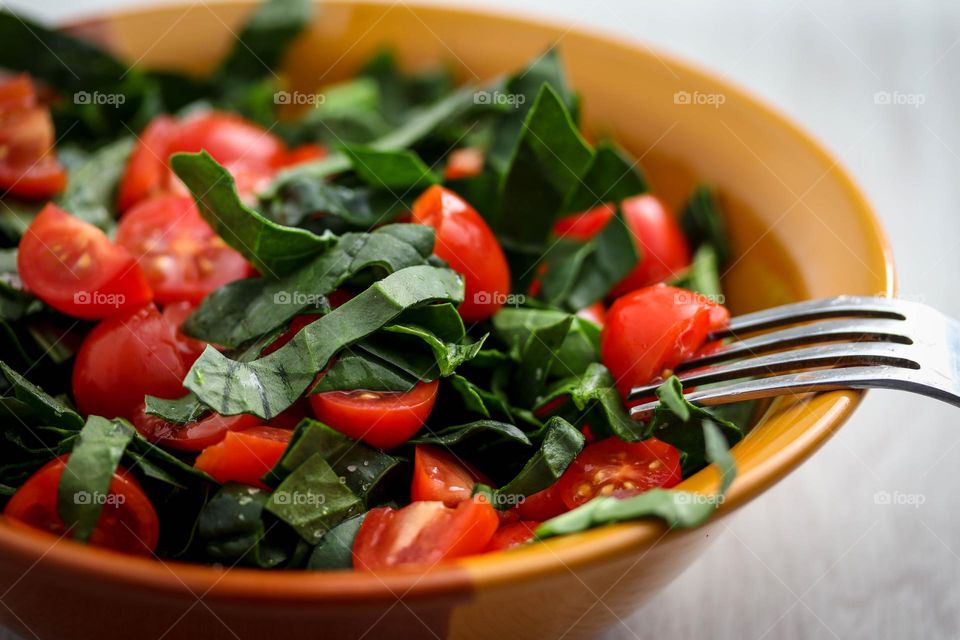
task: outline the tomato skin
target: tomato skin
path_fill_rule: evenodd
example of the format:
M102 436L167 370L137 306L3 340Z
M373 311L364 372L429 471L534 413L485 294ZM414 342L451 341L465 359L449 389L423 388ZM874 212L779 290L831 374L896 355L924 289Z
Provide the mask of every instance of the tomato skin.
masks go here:
M269 489L261 480L262 476L272 469L283 455L292 434L289 430L263 426L256 426L240 431L227 431L223 439L218 443L205 448L195 460L194 467L207 473L221 483L236 482L265 489Z
M127 250L112 243L101 230L69 214L52 203L45 206L28 227L20 241L17 259L18 269L24 283L35 295L55 309L72 316L87 319L97 319L121 314L142 306L152 300L152 292L142 271Z
M183 342L178 336L178 327L151 304L129 314L107 319L98 324L86 337L77 355L73 371L72 385L74 398L81 413L132 419L147 394L163 398L176 398L185 394L182 381L199 353L194 344Z
M565 513L568 509L557 491L556 483L546 489L528 496L513 509L518 515L521 520L536 521L544 521Z
M578 455L557 483L557 492L566 506L571 510L598 496L611 496L621 498L637 495L655 487L670 488L682 480L679 450L670 445L652 438L642 442L628 443L614 436L587 446Z
M179 301L198 303L212 291L227 283L253 275L252 268L242 255L227 245L202 218L193 199L187 196L161 195L137 203L123 217L117 227L116 242L130 251L137 259L151 285L156 301L161 304Z
M487 479L449 452L438 447L427 445L417 445L415 449L413 478L411 488L411 501L439 501L450 507L471 498L475 485L479 482L490 483Z
M453 509L437 501L414 502L401 509L386 507L375 508L367 514L357 534L353 548L354 566L356 570L375 571L402 566L435 564L439 562L483 552L498 526L499 520L495 509L485 500L472 499L461 502Z
M608 311L605 326L601 333L601 360L611 372L622 395L626 397L632 387L650 383L696 353L704 344L710 331L722 328L729 321L729 312L723 307L702 296L689 291L660 284L630 292L615 301Z
M602 328L604 326L606 318L606 308L602 302L597 302L576 312L577 316L593 322Z
M142 402L135 410L131 421L139 433L152 443L183 451L200 451L223 440L228 431L241 431L261 424L259 418L246 414L234 416L224 416L214 413L197 421L184 424L172 423L145 412L145 406Z
M585 212L573 214L562 217L555 222L553 230L556 236L578 241L586 241L597 235L606 225L615 214L615 210L611 205L603 204Z
M27 74L0 78L0 190L2 194L28 199L46 199L62 191L66 187L67 173L54 154L55 132L49 109L39 102L35 86Z
M121 213L125 212L138 202L166 190L169 176L167 145L175 133L177 125L176 120L169 116L161 115L152 120L142 132L126 166L118 188L117 207Z
M89 539L90 544L129 553L150 555L156 547L159 536L159 518L152 504L132 475L123 468L118 468L111 480L108 499L104 502L99 520ZM58 487L70 455L63 455L49 462L27 479L10 499L3 512L4 516L24 523L32 527L58 535L64 535L67 529L57 512Z
M482 172L484 164L484 155L481 149L474 147L467 147L453 150L449 155L444 172L444 179L450 181L466 179L477 175Z
M308 396L312 410L316 418L345 435L382 449L389 449L403 444L422 427L433 408L436 399L438 380L430 382L420 382L407 392L335 391L321 393Z
M412 222L433 227L436 232L435 254L447 262L452 269L463 275L465 283L465 298L458 310L465 322L477 322L491 317L502 306L510 292L510 274L505 255L492 231L480 215L465 201L453 192L440 186L433 186L426 190L413 204Z
M502 526L493 534L485 550L487 552L501 551L521 546L534 539L536 529L541 523L536 521L524 520Z

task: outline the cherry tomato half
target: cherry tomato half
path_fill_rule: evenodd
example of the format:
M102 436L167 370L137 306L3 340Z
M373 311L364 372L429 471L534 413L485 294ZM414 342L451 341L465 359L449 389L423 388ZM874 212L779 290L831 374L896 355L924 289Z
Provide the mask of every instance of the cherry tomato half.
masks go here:
M426 501L414 502L400 510L387 507L375 508L368 513L360 527L353 545L354 569L373 571L408 565L430 565L446 560L483 552L498 526L499 520L495 509L483 499L471 499L459 503L454 509L438 501Z
M533 539L535 536L535 530L542 523L535 521L523 520L518 522L507 524L500 527L491 538L485 550L486 552L501 551L521 546Z
M568 510L557 490L557 483L546 489L528 496L513 509L522 520L544 521L564 513Z
M670 488L681 481L680 455L678 450L670 445L652 438L642 442L628 443L616 437L611 437L585 447L571 464L557 483L557 492L567 507L573 509L598 496L610 496L621 498L637 495L655 487Z
M67 177L66 172L54 153L55 132L49 109L38 101L36 90L29 76L24 74L0 79L0 194L32 199L45 199L58 193L66 187Z
M725 308L696 293L660 284L631 292L617 299L607 312L606 324L601 334L601 359L613 375L619 390L625 398L631 387L651 382L693 355L703 346L710 331L724 327L729 319L729 314Z
M689 264L691 259L690 250L683 232L678 223L663 200L651 194L643 194L626 199L621 203L624 219L634 236L641 257L634 269L615 286L610 295L619 296L633 290L661 282L681 273ZM606 204L583 213L562 218L554 225L554 233L578 240L586 240L593 237L603 229L614 213L614 209Z
M475 486L479 481L489 485L488 480L464 462L457 459L453 454L438 447L427 445L417 445L415 449L413 478L411 489L411 501L440 501L449 506L454 506L460 502L471 498Z
M180 300L198 303L213 290L225 284L252 275L252 269L242 255L227 245L202 218L193 199L187 196L160 195L139 203L128 211L117 226L116 242L130 251L137 259L152 287L156 301L162 304Z
M159 519L154 507L133 476L123 468L118 468L111 481L108 494L103 501L101 514L89 540L91 544L128 553L151 554L156 547L159 535ZM33 474L16 492L10 499L3 512L6 517L23 522L32 527L62 536L67 530L57 511L58 487L70 456L64 455L49 462Z
M510 274L505 255L492 231L480 215L465 201L452 191L439 186L432 186L413 203L412 222L433 227L436 232L435 254L447 262L452 269L463 275L465 282L465 298L459 309L460 316L467 322L477 322L491 317L503 304L510 291Z
M315 417L329 426L352 438L360 440L378 448L389 449L405 443L426 421L435 403L438 385L438 380L417 383L409 392L335 391L310 395L309 400Z
M86 319L96 319L124 313L142 306L151 300L152 294L146 278L133 256L124 248L112 243L100 229L65 212L54 204L48 204L29 225L20 241L17 261L19 273L25 285L38 297L52 307L68 315Z
M236 482L267 489L261 480L262 476L272 469L282 456L292 435L291 430L262 426L257 426L240 431L228 431L222 441L204 449L196 459L194 465L198 469L204 471L221 483Z
M186 451L198 451L222 441L228 431L240 431L262 424L258 417L246 414L234 416L222 416L215 413L196 421L184 424L171 423L157 416L145 413L145 406L142 402L134 411L131 421L140 434L151 442L171 448Z
M163 398L175 398L186 394L182 382L192 364L200 354L198 341L183 338L177 323L166 310L162 315L152 303L132 313L103 320L86 337L76 357L72 382L74 398L82 413L133 419L147 394Z

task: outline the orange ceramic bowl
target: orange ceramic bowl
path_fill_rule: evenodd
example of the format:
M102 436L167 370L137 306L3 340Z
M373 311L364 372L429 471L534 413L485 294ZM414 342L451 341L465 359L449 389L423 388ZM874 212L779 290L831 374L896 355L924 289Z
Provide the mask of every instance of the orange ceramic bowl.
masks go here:
M837 162L800 129L753 98L709 74L642 45L516 17L417 5L336 0L324 3L314 25L290 58L289 78L295 88L305 89L349 77L378 47L390 44L409 68L452 62L467 82L509 71L553 44L559 44L576 88L584 95L586 128L594 134L610 133L642 161L658 191L676 205L687 195L697 177L718 185L731 222L736 262L724 279L733 311L743 312L798 299L842 294L888 294L893 288L891 254L869 206ZM712 527L670 532L657 522L645 521L609 527L508 552L466 559L421 572L360 573L272 572L182 564L124 557L0 521L0 618L27 637L83 639L90 638L336 638L385 637L525 638L588 637L629 613L688 566L708 539ZM126 58L153 67L209 69L233 42L232 32L254 5L246 1L139 10L111 15L78 26ZM767 489L813 453L847 418L862 398L858 392L833 392L775 403L734 452L740 473L714 522ZM679 488L709 492L718 478L710 468L684 481Z

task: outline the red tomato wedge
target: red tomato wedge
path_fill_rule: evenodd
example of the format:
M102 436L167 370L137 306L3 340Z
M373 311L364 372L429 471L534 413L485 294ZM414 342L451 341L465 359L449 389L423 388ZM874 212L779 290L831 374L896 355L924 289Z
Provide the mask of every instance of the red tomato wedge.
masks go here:
M453 506L472 497L474 486L479 482L490 484L488 480L466 463L457 459L453 454L438 447L427 445L417 445L415 449L413 478L411 488L411 501L440 501L449 506Z
M196 468L207 473L221 483L236 482L267 489L261 480L262 476L275 466L284 453L292 434L289 430L263 426L258 426L239 431L228 431L222 441L204 449L197 458L194 464Z
M568 509L557 491L556 483L546 489L528 496L513 509L522 520L541 521L547 520L566 512Z
M557 483L557 492L567 507L573 509L598 496L610 496L621 498L637 495L655 487L670 488L682 481L679 450L654 438L631 444L613 436L599 442L587 446L574 460Z
M500 551L518 547L523 545L531 540L535 537L535 530L542 523L535 521L524 520L518 522L507 524L499 528L494 534L490 540L485 550L486 552Z
M118 189L117 204L119 211L124 212L140 201L160 193L168 189L169 175L167 147L176 130L176 120L169 116L157 116L141 133L128 161Z
M227 245L202 218L193 199L189 196L161 195L141 202L128 211L117 227L116 242L131 252L138 261L152 287L156 301L162 304L177 301L199 302L213 290L227 283L252 275L252 269L242 255Z
M690 250L683 232L675 218L663 200L654 195L642 194L624 200L621 204L624 218L634 237L641 255L640 261L634 268L612 291L610 295L619 296L633 290L661 282L680 274L689 265L691 258ZM582 241L590 239L602 230L614 214L614 208L608 205L603 205L586 212L561 218L553 227L556 235Z
M159 519L154 507L133 476L123 468L118 468L111 481L108 495L104 499L100 517L89 541L94 545L128 553L150 555L156 547L159 536ZM60 536L66 534L66 528L57 511L58 489L69 455L64 455L49 462L33 474L16 492L10 499L3 512L4 516L24 523L32 527Z
M420 565L432 565L442 561L483 552L498 526L499 519L494 508L483 499L461 501L454 509L438 501L415 502L401 509L386 507L375 508L368 513L360 527L353 545L354 568L358 570L377 571L401 566Z
M186 451L200 451L223 440L228 431L240 431L260 425L262 421L255 416L244 414L233 416L224 416L214 413L197 421L184 424L171 423L159 417L146 413L142 402L134 411L131 421L140 434L153 443L175 449Z
M186 394L182 382L190 367L199 355L199 342L183 338L178 325L168 313L161 314L152 304L131 313L102 321L86 337L76 357L72 382L74 398L80 411L86 414L133 419L146 394L164 398L175 398Z
M465 201L452 191L439 186L433 186L426 190L413 204L412 222L433 227L436 232L435 254L447 262L452 269L463 275L465 282L465 299L458 309L461 316L466 322L477 322L489 318L503 305L510 290L510 274L505 255L492 231L481 216Z
M25 75L0 78L0 194L29 199L42 199L50 197L62 191L66 185L68 175L54 154L55 132L49 109L38 101L36 90L30 77Z
M72 316L87 319L97 319L124 313L143 306L151 300L152 294L146 278L133 256L124 248L112 243L100 229L69 214L53 204L47 204L29 226L20 241L18 255L18 269L23 282L35 295L55 309Z
M729 312L723 307L696 293L660 284L631 292L616 300L607 312L606 323L601 334L601 358L614 377L621 394L625 397L633 386L650 383L696 353L704 344L710 331L724 327L729 319Z
M329 426L352 438L360 440L378 448L389 449L405 443L426 421L435 403L438 385L438 380L417 383L409 392L335 391L310 395L309 400L315 417Z

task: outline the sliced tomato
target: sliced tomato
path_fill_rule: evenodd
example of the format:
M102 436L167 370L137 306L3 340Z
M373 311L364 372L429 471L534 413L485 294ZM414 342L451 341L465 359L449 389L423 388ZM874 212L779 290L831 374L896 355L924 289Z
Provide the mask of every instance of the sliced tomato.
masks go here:
M193 199L188 196L160 195L140 202L128 211L117 226L116 241L135 256L149 281L158 303L164 304L176 301L198 302L215 289L230 282L253 275L252 268L242 255L227 245L202 218Z
M555 222L553 230L556 236L579 241L586 241L597 235L607 224L616 212L613 206L604 204L582 213L573 214L562 217Z
M566 470L557 484L557 492L566 506L572 510L598 496L609 496L621 498L637 495L656 487L670 488L682 480L679 451L670 445L652 438L642 442L628 443L616 437L611 437L585 447Z
M489 552L505 550L521 546L534 539L536 528L542 523L535 521L524 520L502 526L497 530L491 538L485 550Z
M104 497L101 515L89 539L90 544L129 553L150 555L156 547L159 536L159 519L154 507L133 476L123 468L118 468L111 481L108 494ZM57 512L58 490L69 456L65 455L50 461L27 479L10 499L3 512L6 517L20 521L32 527L60 536L66 534L66 526Z
M335 391L310 395L309 400L316 419L352 438L360 440L378 448L389 449L405 443L426 421L435 403L438 385L438 380L417 383L409 392Z
M605 325L601 334L601 359L611 372L622 395L626 397L631 387L649 383L662 376L696 353L705 344L709 331L724 327L729 319L729 312L723 307L696 293L660 284L630 292L615 301L608 311Z
M456 458L453 454L438 447L427 445L417 445L415 449L413 478L411 489L411 501L440 501L449 506L453 506L472 497L474 486L479 482L490 484L479 472L466 463Z
M228 431L220 442L204 449L196 459L194 465L198 469L204 471L221 483L235 482L267 489L260 478L274 467L284 453L292 435L291 430L262 426L257 426L240 431Z
M145 406L142 402L134 412L131 421L140 434L153 443L182 451L200 451L223 440L228 431L240 431L260 425L262 421L255 416L244 414L233 416L223 416L213 413L197 421L181 424L173 423L145 412Z
M42 199L51 197L64 189L67 181L66 171L57 159L54 152L55 132L49 109L37 100L37 92L30 77L25 74L0 78L0 194L29 199Z
M466 179L477 175L482 172L484 164L484 155L481 149L474 147L467 147L453 150L449 155L444 173L444 179L450 181Z
M466 500L451 508L438 501L426 501L414 502L400 510L387 507L375 508L368 513L360 527L353 545L354 568L358 570L375 571L408 565L432 565L442 561L483 552L497 528L499 521L495 510L486 500Z
M413 203L412 222L433 227L436 232L435 254L447 262L451 268L461 274L465 281L465 299L458 309L461 316L466 322L477 322L491 317L505 302L510 290L510 274L505 255L492 231L482 217L465 201L453 192L440 186L432 186Z
M51 203L45 206L28 227L20 241L17 261L19 273L24 283L35 295L55 309L72 316L87 319L97 319L124 313L142 306L151 300L152 294L146 278L133 256L124 248L112 243L100 229L73 216Z
M596 324L601 327L603 327L606 317L606 308L602 302L597 302L580 310L576 314L577 316L588 320Z
M170 178L170 171L167 163L169 155L167 148L176 131L177 124L174 118L161 115L152 120L140 135L128 161L118 188L117 207L123 213L142 200L168 190Z
M546 489L528 496L513 509L519 516L523 520L545 521L566 512L567 508L556 489L556 483Z
M132 313L103 320L86 337L76 357L72 382L74 398L81 413L133 419L146 394L169 399L180 397L186 393L182 381L199 353L196 341L182 339L178 327L169 316L162 315L152 303Z

